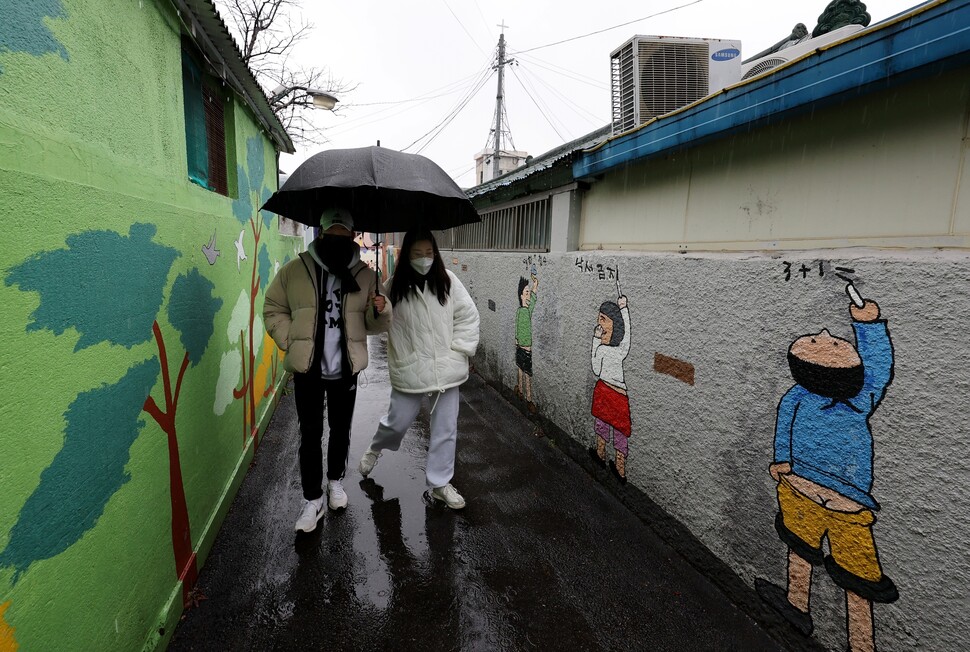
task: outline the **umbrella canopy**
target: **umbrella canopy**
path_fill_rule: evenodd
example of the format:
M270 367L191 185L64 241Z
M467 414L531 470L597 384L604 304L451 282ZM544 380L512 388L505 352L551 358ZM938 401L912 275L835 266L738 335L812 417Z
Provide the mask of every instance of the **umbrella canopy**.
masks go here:
M314 155L301 164L262 208L310 226L318 226L321 212L328 207L341 207L350 211L354 218L355 230L380 233L420 229L439 230L481 221L476 210L460 187L435 163L423 156L404 153L377 146L359 148L327 150Z

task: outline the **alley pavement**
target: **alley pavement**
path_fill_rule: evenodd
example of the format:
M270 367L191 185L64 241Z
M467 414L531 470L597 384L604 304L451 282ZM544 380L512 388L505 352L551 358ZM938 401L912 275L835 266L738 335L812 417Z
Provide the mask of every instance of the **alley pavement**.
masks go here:
M199 577L199 605L188 609L170 643L169 650L424 650L724 650L755 651L782 647L551 440L535 436L536 425L475 374L462 386L455 484L469 505L458 513L427 499L423 468L428 440L427 406L397 452L386 451L368 480L361 477L356 466L389 402L385 340L370 337L371 365L361 377L345 486L350 501L346 511L326 513L313 533L296 535L293 527L302 506L297 456L299 433L293 395L284 395Z

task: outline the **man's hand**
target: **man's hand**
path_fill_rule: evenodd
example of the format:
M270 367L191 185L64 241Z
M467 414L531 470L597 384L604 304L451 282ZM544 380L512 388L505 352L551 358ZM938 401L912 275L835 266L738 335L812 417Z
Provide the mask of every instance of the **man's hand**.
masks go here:
M386 306L386 298L382 295L372 294L371 298L373 306L377 309L378 313L383 313Z
M854 303L850 303L850 313L853 320L860 322L872 322L878 320L880 315L879 305L876 302L868 300L864 300L864 304L862 308L857 307Z
M602 326L598 325L594 328L593 336L597 339L601 339L603 335L604 332Z
M620 296L618 299L617 304L620 309L626 308L627 306L627 297L625 296Z
M534 292L537 287L539 282L537 277L533 274L531 278L532 278L532 286Z
M790 463L786 462L782 463L774 463L769 466L769 473L775 482L780 482L780 476L790 474L792 470Z

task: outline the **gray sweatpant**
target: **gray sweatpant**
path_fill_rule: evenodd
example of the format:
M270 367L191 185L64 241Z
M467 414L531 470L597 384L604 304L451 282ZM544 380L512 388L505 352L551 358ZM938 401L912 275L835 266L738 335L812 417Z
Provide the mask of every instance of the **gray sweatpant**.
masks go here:
M459 387L453 387L442 393L435 392L430 395L426 393L417 394L405 393L392 389L388 414L382 418L370 447L373 451L390 450L398 450L405 434L416 418L424 399L428 397L433 408L430 423L431 429L426 474L428 487L442 487L451 481L454 471L459 403Z

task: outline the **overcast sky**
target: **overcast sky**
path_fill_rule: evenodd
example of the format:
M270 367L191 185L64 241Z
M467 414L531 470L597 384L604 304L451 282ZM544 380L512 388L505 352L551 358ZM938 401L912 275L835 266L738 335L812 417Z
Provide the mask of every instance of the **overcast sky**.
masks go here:
M303 0L303 16L314 25L313 35L300 45L293 56L306 65L327 66L333 77L358 86L353 92L341 94L337 113L315 110L313 120L326 131L328 145L297 150L296 155L281 155L281 169L289 173L304 159L322 149L380 145L428 156L449 173L463 187L474 185L473 156L485 147L494 118L497 77L491 69L503 20L506 26L507 56L517 61L505 71L506 110L515 148L537 155L610 123L610 53L635 34L738 39L745 59L781 40L800 21L811 31L828 0L602 0L593 3L570 0L373 0L340 1ZM874 23L919 4L916 0L875 0L865 3ZM544 46L673 9L667 13L558 45Z

